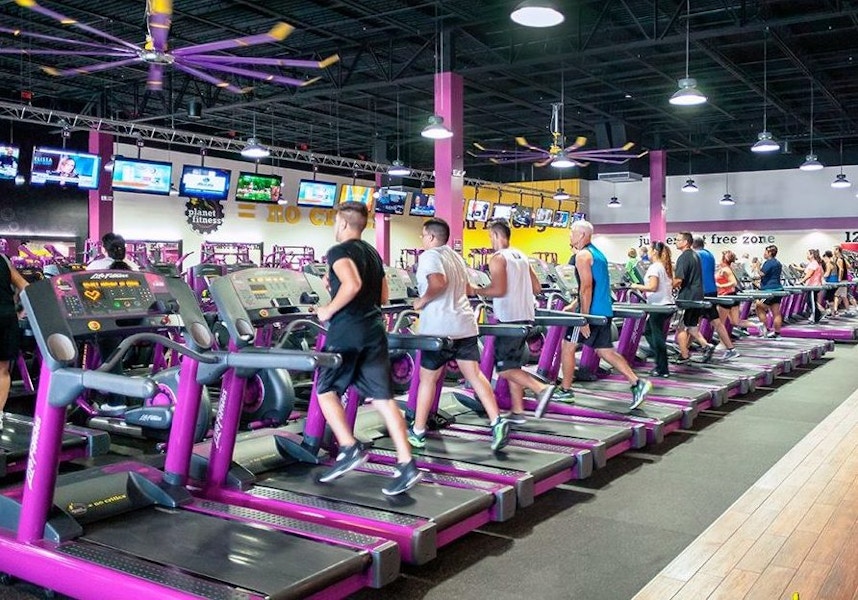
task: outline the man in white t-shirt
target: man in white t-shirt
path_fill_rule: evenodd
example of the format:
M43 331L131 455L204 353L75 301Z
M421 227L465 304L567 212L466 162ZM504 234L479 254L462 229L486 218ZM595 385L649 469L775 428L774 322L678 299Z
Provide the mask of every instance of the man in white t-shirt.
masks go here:
M479 368L480 353L478 345L478 329L475 314L468 299L468 293L472 291L468 282L465 261L447 243L450 233L448 224L443 219L433 218L424 222L421 237L424 251L419 258L416 276L419 296L413 305L416 310L421 310L418 334L445 337L452 339L451 347L435 352L424 351L421 356L420 375L415 421L408 433L409 442L416 448L425 447L425 432L428 416L436 394L437 384L444 365L451 360L456 360L460 371L471 386L486 411L492 427L492 450L499 450L508 443L509 423L501 417L491 385Z

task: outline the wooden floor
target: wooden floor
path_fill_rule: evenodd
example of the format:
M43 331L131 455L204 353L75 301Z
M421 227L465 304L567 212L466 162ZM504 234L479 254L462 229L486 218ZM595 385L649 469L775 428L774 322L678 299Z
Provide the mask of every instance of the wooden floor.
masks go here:
M762 477L717 520L635 596L633 600L738 600L743 599L858 600L858 395L857 391L835 410Z

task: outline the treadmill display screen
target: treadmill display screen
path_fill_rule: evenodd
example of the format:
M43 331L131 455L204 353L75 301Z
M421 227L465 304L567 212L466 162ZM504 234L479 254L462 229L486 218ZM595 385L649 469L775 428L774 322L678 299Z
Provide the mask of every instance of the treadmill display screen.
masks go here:
M544 287L551 283L549 270L546 263L536 258L529 258L529 262L535 273L540 284Z
M567 265L557 265L555 268L555 272L558 281L569 293L577 293L578 285L575 273L575 267L572 265L565 264Z
M144 274L126 272L96 272L89 278L76 278L78 297L66 296L66 303L71 313L80 316L81 309L86 316L96 316L119 313L146 313L154 301L153 294L146 283ZM69 304L76 304L79 298L80 305L74 307Z

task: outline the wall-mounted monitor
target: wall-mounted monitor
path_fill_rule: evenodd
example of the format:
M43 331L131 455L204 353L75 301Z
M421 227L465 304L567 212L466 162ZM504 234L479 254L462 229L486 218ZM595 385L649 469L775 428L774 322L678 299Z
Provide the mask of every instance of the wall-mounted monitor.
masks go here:
M541 207L536 209L534 217L534 225L540 227L544 227L551 226L553 222L554 211L550 208Z
M49 183L84 189L97 189L100 169L100 160L99 156L67 149L59 149L36 147L33 151L31 171L31 184L42 185Z
M14 180L18 174L20 149L16 146L4 144L0 144L0 180Z
M375 211L378 214L384 214L403 215L405 208L408 192L403 190L386 187L382 187L379 191L379 196L376 202Z
M578 212L573 212L571 215L571 222L579 221L582 220L586 220L586 213Z
M237 181L237 185L235 197L236 201L247 202L272 203L278 203L281 197L282 176L273 174L263 174L244 172L240 172Z
M112 175L112 187L114 191L123 191L164 195L169 195L172 179L172 163L164 162L137 160L117 156L114 160L114 167Z
M503 219L510 222L513 213L514 205L495 204L492 214L492 219L495 220Z
M374 188L366 186L348 184L341 186L339 196L339 203L348 202L359 202L367 206L368 210L372 210Z
M554 214L552 225L553 227L564 228L569 226L570 220L570 215L569 211L561 210L557 210Z
M201 166L184 165L180 181L179 192L181 196L218 200L225 200L228 195L230 183L231 171Z
M511 222L520 227L528 227L532 225L533 221L533 208L519 205L513 209L512 214Z
M427 217L433 217L435 214L435 199L434 195L423 193L425 192L416 192L412 195L412 199L409 214L410 216Z
M488 220L489 213L491 206L490 202L481 200L473 199L468 201L466 216L466 221L485 222Z
M297 205L304 207L327 208L331 208L335 205L337 184L332 182L319 181L302 179L299 183L297 198Z

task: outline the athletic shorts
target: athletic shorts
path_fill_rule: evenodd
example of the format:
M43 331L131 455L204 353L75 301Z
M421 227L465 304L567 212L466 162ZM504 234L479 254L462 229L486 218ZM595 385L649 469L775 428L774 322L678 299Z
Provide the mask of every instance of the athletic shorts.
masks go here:
M719 306L728 310L733 307L738 306L743 302L740 300L730 300L728 304L726 300L719 300L718 306Z
M604 325L590 325L590 335L585 338L579 333L577 342L594 349L613 348L612 331L612 318L608 316L607 321ZM568 328L564 339L568 342L572 342L572 336L573 328Z
M701 309L701 318L705 318L711 322L715 320L721 318L717 310L717 306L713 303L710 307Z
M698 326L704 310L699 308L688 308L683 310L682 318L680 322L682 327L687 328L693 328Z
M11 316L0 317L0 361L11 361L17 359L20 348L21 336L21 330L19 326L17 315L9 315Z
M768 306L771 306L780 304L782 300L782 296L771 296L773 297L766 298L762 300L762 303Z
M846 286L839 286L835 291L835 296L837 297L846 298L848 295L848 291Z
M439 351L422 351L421 356L420 367L432 371L439 369L451 360L464 361L472 361L479 362L480 358L480 350L478 344L478 337L474 336L453 340L450 346Z
M494 355L495 366L498 372L521 368L524 364L527 351L527 339L529 334L522 336L495 336ZM524 322L512 322L508 323L501 323L504 325L532 325L532 323Z
M339 367L331 368L318 368L317 393L321 394L332 391L342 396L350 386L354 386L362 396L376 400L388 400L393 398L390 360L386 334L375 339L367 340L365 345L359 349L323 348L327 352L335 352L341 355L343 361Z

